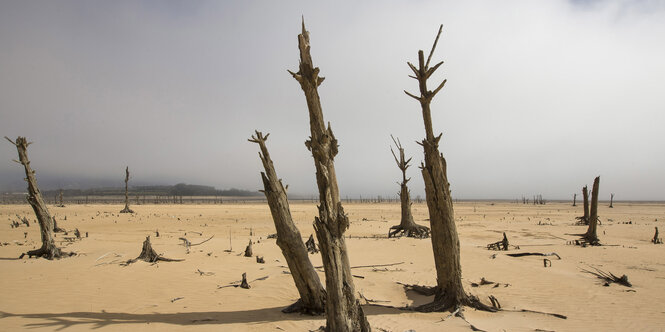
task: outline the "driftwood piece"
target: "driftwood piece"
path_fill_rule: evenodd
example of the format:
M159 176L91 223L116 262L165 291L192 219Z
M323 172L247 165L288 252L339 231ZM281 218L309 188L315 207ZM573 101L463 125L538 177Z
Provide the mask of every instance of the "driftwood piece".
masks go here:
M152 247L150 239L150 236L147 236L145 241L143 243L142 250L140 254L137 258L131 259L120 265L126 266L131 264L139 260L142 260L151 263L162 261L167 262L173 262L184 261L184 259L173 259L164 257L156 253L156 252Z
M325 310L327 330L338 332L363 332L371 330L362 308L355 294L355 288L349 265L348 251L345 242L344 234L349 225L349 221L341 202L334 163L334 159L338 152L338 142L332 131L330 124L326 127L324 120L318 89L324 78L319 76L319 68L314 66L310 52L310 44L309 33L305 28L303 18L302 31L298 36L298 45L300 56L300 63L298 73L288 71L298 82L306 97L310 122L310 139L304 143L311 152L315 163L317 185L319 190L319 216L315 217L314 226L319 244L325 272L326 288L327 293Z
M67 256L75 255L75 253L65 253L55 245L53 220L44 201L36 180L35 171L31 168L27 153L27 148L31 143L24 137L17 137L15 142L5 136L5 138L17 148L19 159L17 163L21 164L24 168L28 189L27 201L31 206L37 218L40 228L40 232L42 245L39 249L28 251L27 253L21 254L20 259L26 255L29 257L42 257L50 260ZM28 227L30 222L27 222Z
M560 261L561 257L558 254L554 252L550 253L527 252L526 252L524 253L516 253L506 254L507 256L514 257L533 256L556 256Z
M290 210L287 194L287 186L283 186L282 182L278 177L268 150L266 144L269 134L264 135L258 131L248 140L259 145L260 151L259 156L262 162L265 172L260 172L264 188L263 192L266 197L277 233L273 237L286 260L293 279L300 296L299 300L281 311L286 313L297 312L311 314L320 314L324 312L326 292L308 257L308 252L318 252L314 243L313 236L304 244L300 232L293 221Z
M244 252L244 256L247 257L252 257L253 255L252 247L252 243L251 239L250 239L248 244Z
M262 257L264 256L256 256L256 261L257 263L264 264L265 262L264 258Z
M628 281L628 277L625 274L620 277L616 276L610 272L606 272L594 267L591 267L596 271L585 270L587 269L581 269L583 272L591 274L602 280L606 281L605 282L604 286L608 286L612 283L616 283L628 287L632 287L632 284Z
M430 228L416 224L413 218L411 208L412 203L410 197L410 191L407 184L410 179L406 177L406 171L411 165L409 164L412 158L406 159L404 150L399 139L396 139L391 135L393 141L399 152L399 159L391 147L391 152L399 169L402 171L402 182L397 184L401 185L399 194L401 206L401 220L399 225L390 227L388 237L398 237L404 235L408 237L421 238L429 238L430 234Z
M128 186L129 174L128 166L126 167L125 186L125 207L119 212L122 213L134 213L134 212L129 206Z
M249 281L246 280L246 276L244 272L243 275L245 275L243 279L238 281L233 282L227 285L219 286L218 284L217 289L220 289L230 287L234 287L236 288L241 287L242 283L243 280L246 282L249 287L249 284L254 282L256 281L260 281L265 280L269 278L269 275L263 277L257 278L253 280Z
M505 232L503 232L503 240L488 244L487 247L488 250L502 250L507 251L509 247L509 242L508 240Z
M420 306L418 310L426 312L451 310L461 305L466 305L482 310L494 312L496 308L481 303L477 297L467 294L464 290L461 277L460 249L459 240L454 218L453 202L450 191L450 184L448 180L446 160L439 151L439 144L442 134L435 136L433 130L430 104L434 96L444 87L446 80L442 81L433 91L428 89L426 80L443 64L443 60L430 68L429 64L442 31L441 24L426 63L422 49L418 53L418 67L406 62L414 75L410 76L418 81L419 91L419 96L403 91L409 96L418 101L421 107L426 136L419 144L423 147L425 160L420 167L424 179L426 198L430 218L431 239L435 262L437 286L434 302Z

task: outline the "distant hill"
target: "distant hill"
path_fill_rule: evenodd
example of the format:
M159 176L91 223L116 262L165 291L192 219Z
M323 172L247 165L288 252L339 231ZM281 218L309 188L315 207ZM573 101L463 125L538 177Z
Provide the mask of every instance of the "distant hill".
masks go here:
M212 186L198 185L180 183L175 185L130 186L129 191L130 195L149 195L172 196L224 196L245 197L260 196L261 192L233 188L226 190L219 190ZM119 195L124 195L124 187L104 187L102 188L78 189L64 189L62 193L66 196L83 196L87 195L94 196ZM60 190L48 190L42 192L48 197L59 194Z

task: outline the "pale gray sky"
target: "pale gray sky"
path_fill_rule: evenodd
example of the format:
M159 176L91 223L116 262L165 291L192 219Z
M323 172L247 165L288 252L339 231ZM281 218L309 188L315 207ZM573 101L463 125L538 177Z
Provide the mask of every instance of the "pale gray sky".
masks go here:
M425 135L419 105L401 90L418 91L405 61L416 61L418 49L429 50L440 23L445 26L434 60L445 60L430 86L447 77L448 83L432 104L435 131L444 133L440 150L446 155L453 195L459 198L514 198L542 193L546 198L566 199L601 175L601 200L616 192L616 199L665 199L665 1L341 1L330 3L307 1L0 1L0 6L0 136L26 136L35 143L28 149L39 179L50 186L72 187L82 178L122 186L124 166L129 164L135 183L189 183L252 189L260 188L258 146L245 140L257 129L271 134L268 144L279 175L289 184L291 193L308 195L316 192L313 162L303 143L309 135L306 101L297 83L285 70L298 68L297 36L303 14L310 32L313 58L326 80L320 88L324 115L331 123L341 146L336 165L342 196L396 195L400 174L389 151L391 133L399 137L416 165L409 170L413 195L423 195L423 180L416 166L423 159L421 147L414 143ZM9 143L0 144L0 188L23 186L20 166L11 162L17 153Z

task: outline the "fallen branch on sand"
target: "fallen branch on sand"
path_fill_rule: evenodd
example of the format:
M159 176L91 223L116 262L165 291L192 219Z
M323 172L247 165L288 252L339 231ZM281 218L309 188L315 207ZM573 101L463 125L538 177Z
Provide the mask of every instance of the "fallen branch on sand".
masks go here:
M515 257L530 256L556 256L560 261L561 257L558 254L554 252L550 253L543 253L531 252L528 252L524 253L519 253L507 254L507 256Z
M628 287L632 287L632 284L628 281L628 277L625 274L620 277L616 276L610 272L606 272L594 267L591 267L597 272L590 271L582 268L582 272L588 273L594 275L600 279L607 282L603 286L608 286L612 283L617 283L624 286Z

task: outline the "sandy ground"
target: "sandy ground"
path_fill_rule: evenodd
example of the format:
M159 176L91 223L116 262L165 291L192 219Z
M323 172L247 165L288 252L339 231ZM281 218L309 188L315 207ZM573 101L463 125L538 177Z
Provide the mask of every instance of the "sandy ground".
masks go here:
M118 331L124 329L159 331L308 331L325 324L325 318L281 313L280 309L295 301L298 295L275 240L265 238L275 231L267 204L219 205L134 205L135 214L119 214L122 205L73 205L49 208L65 229L90 233L88 237L70 244L58 233L59 244L66 250L78 252L79 256L53 261L41 259L16 259L21 253L39 246L38 224L11 229L9 223L17 214L35 218L28 205L0 205L0 330ZM488 313L465 309L466 320L478 328L489 331L664 331L665 325L665 246L649 243L655 227L665 223L665 204L638 204L616 203L613 210L601 203L599 236L604 246L583 248L565 243L587 228L573 225L574 217L581 214L581 207L571 207L569 203L551 203L539 206L512 203L465 202L454 205L462 250L463 277L467 290L489 304L488 295L496 296L507 311ZM356 288L367 298L391 306L418 305L431 299L404 290L397 282L433 285L435 274L430 239L386 238L389 227L399 222L399 204L345 204L351 223L347 243L352 266L403 263L386 267L353 269ZM364 307L374 331L470 331L469 323L445 313L418 313L368 305ZM552 266L544 268L542 257L507 257L504 252L487 251L485 244L499 240L505 230L511 243L522 247L509 252L557 252L562 260L552 259ZM149 234L156 251L169 258L185 258L183 262L136 263L126 267L118 264L140 254L142 240ZM314 204L292 204L292 215L305 238L314 231L311 224L316 211ZM613 284L607 287L598 279L580 270L590 266L629 277L633 288ZM255 255L265 256L265 265L241 255L250 238L256 242L253 247ZM412 206L417 223L428 225L425 203ZM178 238L184 236L195 244L214 235L213 239L186 252ZM247 273L251 288L218 287L239 281L243 272ZM564 315L566 320L543 314L520 312L521 308ZM482 277L501 284L471 287ZM309 256L315 265L321 265L319 254Z

